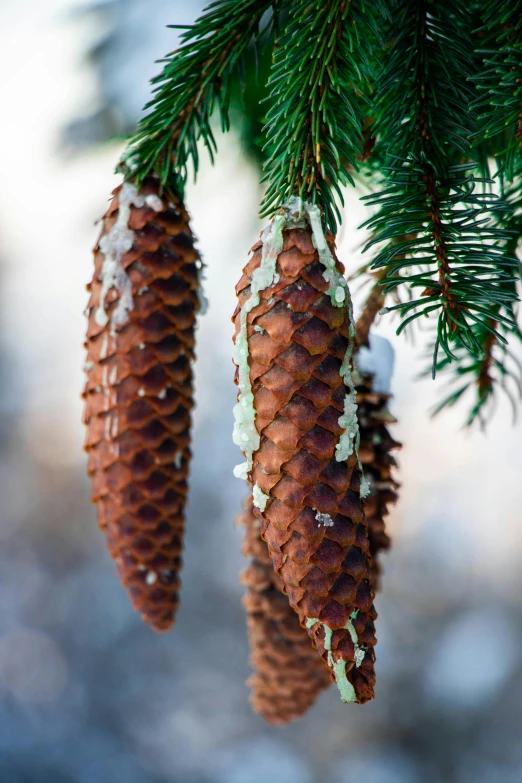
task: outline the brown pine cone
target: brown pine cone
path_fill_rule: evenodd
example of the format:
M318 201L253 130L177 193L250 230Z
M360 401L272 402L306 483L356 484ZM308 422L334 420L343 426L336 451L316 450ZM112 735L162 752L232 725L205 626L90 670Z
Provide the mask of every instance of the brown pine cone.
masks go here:
M380 551L389 549L391 541L386 531L385 517L389 514L388 505L397 502L399 485L396 481L393 474L397 464L392 451L401 448L402 444L394 440L390 434L388 425L397 422L388 409L390 394L382 391L373 391L373 374L360 372L360 381L357 385L357 395L359 426L361 439L359 455L370 487L370 492L365 504L365 511L369 529L370 550L372 555L376 587L379 581L380 569L378 556Z
M178 602L179 578L190 453L190 429L195 318L199 305L199 260L186 211L176 196L160 192L158 180L148 177L139 192L128 182L117 188L103 220L103 230L94 251L95 268L88 307L87 353L84 421L87 426L88 473L92 479L92 500L97 504L99 524L106 534L107 544L132 603L156 631L166 630L173 624Z
M349 296L342 277L343 268L333 257L333 239L328 250L314 231L315 241L321 251L321 264L309 228L285 228L280 242L276 235L282 224L276 220L253 250L253 254L236 289L240 303L235 313L235 357L240 366L236 378L240 388L235 440L242 443L247 458L252 443L252 462L245 466L254 488L254 503L276 572L280 574L289 600L335 676L343 701L365 702L373 697L375 646L372 574L367 525L360 496L360 474L356 452L346 448L346 438L357 438L353 426L354 412L350 410L345 358L349 353L349 312L343 300ZM253 403L257 441L251 437L251 422L248 418L249 401ZM244 359L248 360L249 389L245 380ZM325 255L331 258L332 270L325 265ZM273 275L266 271L273 262ZM251 283L258 268L257 282ZM260 290L259 277L265 286ZM248 338L246 355L245 331Z
M247 682L252 689L251 706L268 722L274 724L285 724L305 714L315 701L321 691L329 685L331 681L328 669L313 647L306 631L301 626L297 615L282 592L283 586L281 576L274 572L267 546L260 535L260 521L253 513L252 497L245 502L245 509L238 517L238 524L245 526L244 554L252 559L250 566L243 573L242 580L248 589L243 601L246 610L251 654L251 664L255 672Z

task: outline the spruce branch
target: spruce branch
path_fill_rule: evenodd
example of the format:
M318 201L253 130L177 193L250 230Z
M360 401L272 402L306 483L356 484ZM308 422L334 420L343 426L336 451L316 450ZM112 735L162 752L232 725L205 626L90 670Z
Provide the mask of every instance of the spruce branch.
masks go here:
M385 301L385 297L380 280L382 276L377 275L364 304L360 315L356 322L355 328L356 332L356 340L359 347L369 345L369 332L377 316L383 308Z
M378 36L378 31L362 0L336 0L326 3L321 0L294 0L291 5L286 29L277 46L269 84L271 91L266 127L268 156L265 179L269 183L262 207L262 215L270 215L294 194L320 206L324 211L326 226L334 232L341 217L338 204L344 204L340 187L353 183L352 173L365 153L362 136L365 119L364 107L371 74L369 43L371 36Z
M492 210L498 200L474 173L475 163L471 160L470 141L475 131L475 117L468 109L472 89L467 80L473 75L473 48L465 9L450 0L431 1L397 0L387 31L389 48L378 80L376 132L378 136L376 151L384 156L384 187L382 192L365 197L368 203L378 207L377 213L364 224L374 232L365 249L376 245L380 248L372 264L373 269L387 268L382 290L387 293L403 284L420 291L417 297L388 309L400 311L402 319L398 332L421 316L437 315L438 322L433 367L435 372L439 346L450 360L456 358L452 346L457 343L473 355L482 351L474 327L485 318L496 319L495 307L506 305L516 300L516 292L503 284L514 276L517 261L503 250L508 234L493 221ZM499 317L508 328L517 328L511 314L504 313ZM497 339L505 338L496 331Z
M522 0L484 0L481 16L482 26L477 32L480 37L481 43L477 50L477 57L479 64L479 71L473 78L479 93L472 103L471 108L478 113L481 138L492 140L497 150L498 161L507 178L513 181L516 158L522 157Z
M188 174L188 166L191 161L196 173L199 165L198 141L202 141L212 160L216 145L210 119L216 107L219 111L222 130L229 130L229 112L232 76L242 69L245 51L251 42L259 45L270 32L262 28L262 19L268 11L273 10L272 26L276 25L279 0L214 0L192 26L183 30L180 47L165 58L163 72L153 80L155 95L145 108L149 112L141 121L124 157L124 169L127 175L139 184L152 170L158 175L162 184L173 182L178 193L182 195Z
M522 332L517 323L517 313L513 301L516 297L517 284L521 279L521 266L518 260L511 279L507 279L502 285L509 292L505 302L494 304L488 316L484 316L476 322L473 328L475 339L480 347L480 352L472 357L462 344L457 344L454 350L457 361L451 364L445 356L439 357L437 368L446 379L451 390L434 409L433 413L437 413L446 408L454 405L465 396L474 398L467 419L468 426L478 421L484 426L501 390L509 398L515 414L522 394L522 366L519 356L522 343ZM502 208L493 211L493 217L507 238L502 249L509 259L517 258L522 239L522 159L514 169L515 181L510 185L501 174L499 178L502 201L498 203ZM518 352L513 345L513 337L518 347Z

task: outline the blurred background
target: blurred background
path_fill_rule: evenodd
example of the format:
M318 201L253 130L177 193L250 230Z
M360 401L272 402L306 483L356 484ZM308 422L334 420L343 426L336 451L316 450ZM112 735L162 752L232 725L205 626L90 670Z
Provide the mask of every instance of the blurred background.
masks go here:
M376 701L363 707L342 705L331 688L305 718L286 728L270 728L250 711L247 697L248 650L238 574L242 567L241 532L233 526L245 489L231 474L239 455L231 440L234 387L230 355L235 283L258 232L259 174L251 143L256 134L238 115L237 130L219 141L220 155L213 170L206 162L186 197L201 250L208 264L206 289L211 308L199 325L194 457L181 608L174 632L155 636L133 611L117 579L89 501L81 415L84 315L97 221L117 180L113 168L150 92L148 81L160 68L153 61L176 47L177 33L164 25L190 23L204 4L198 0L117 0L87 4L73 0L0 0L0 143L3 186L0 195L0 783L431 783L518 783L522 778L522 628L521 425L513 422L508 402L503 398L487 433L462 429L466 410L455 409L432 421L426 412L441 396L431 380L419 380L421 345L394 336L393 322L382 320L375 331L393 340L397 355L393 410L399 421L392 434L405 444L400 457L401 498L389 521L395 547L384 558L383 592L378 597ZM357 195L349 193L338 256L352 272L361 261L361 237L354 232L366 215Z

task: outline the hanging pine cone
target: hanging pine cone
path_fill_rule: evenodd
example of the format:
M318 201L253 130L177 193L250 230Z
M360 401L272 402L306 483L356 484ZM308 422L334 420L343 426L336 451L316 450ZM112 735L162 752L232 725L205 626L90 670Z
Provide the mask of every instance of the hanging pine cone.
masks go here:
M370 489L365 505L365 512L368 523L370 547L373 561L375 583L377 588L380 576L379 552L389 549L391 541L386 531L385 517L389 514L388 505L396 503L398 497L397 490L399 486L393 474L397 464L392 452L403 446L390 435L388 426L396 422L388 407L390 398L390 381L393 364L393 349L390 343L383 338L372 335L367 347L361 344L357 356L357 364L360 380L357 385L358 416L361 442L359 454ZM389 370L385 367L379 372L375 346L380 347L381 363L389 364ZM359 321L357 331L359 335Z
M326 245L316 208L305 204L314 232L294 213L298 228L293 228L288 216L277 215L257 245L237 287L239 304L234 315L236 376L240 391L236 412L235 440L248 458L235 475L251 478L254 503L276 572L281 576L287 596L334 675L343 700L364 702L373 697L375 646L372 573L367 527L360 496L361 477L355 445L357 434L355 391L350 373L351 325L349 315L349 296L339 262L335 259L333 238Z
M283 586L281 576L274 572L267 546L260 535L260 520L254 515L252 497L245 502L245 510L238 516L238 524L245 526L244 554L253 559L241 579L248 589L243 601L246 610L251 654L251 664L255 671L248 682L252 690L251 701L253 708L269 723L284 724L305 714L315 701L321 691L331 683L329 671L312 646L307 632L301 626L297 615L282 592Z
M128 182L117 188L103 220L102 234L94 251L95 272L89 290L85 403L84 419L87 429L88 472L92 480L92 499L97 505L98 519L119 574L134 606L157 631L167 630L173 624L178 602L179 579L190 452L190 413L192 406L192 368L196 312L199 308L199 258L184 207L173 194L160 194L159 181L149 176L139 191Z

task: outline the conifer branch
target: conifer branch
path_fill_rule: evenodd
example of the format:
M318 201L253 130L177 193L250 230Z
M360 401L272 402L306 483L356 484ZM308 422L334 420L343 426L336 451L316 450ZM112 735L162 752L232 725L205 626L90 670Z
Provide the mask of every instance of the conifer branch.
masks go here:
M385 295L383 291L379 276L377 278L372 287L363 307L362 311L356 322L356 340L359 347L369 345L369 332L377 316L384 306L385 300Z
M397 0L387 34L390 45L378 83L376 132L378 136L376 151L384 156L385 187L380 193L366 197L369 204L378 206L378 212L365 224L375 232L367 247L381 246L372 264L374 269L386 267L388 271L383 281L383 291L388 292L405 282L412 290L421 288L421 296L388 309L398 309L403 319L398 331L422 315L438 314L438 324L433 369L437 367L437 354L439 345L449 359L456 358L451 346L457 343L471 353L479 353L481 348L473 327L484 319L495 319L494 308L516 301L516 292L503 284L513 278L517 260L503 252L507 234L494 223L491 207L496 205L496 198L473 173L475 165L471 158L470 141L475 131L475 118L468 110L471 86L466 80L473 75L473 51L466 11L451 0L429 1ZM505 313L501 316L505 325L513 329L517 326L511 315Z
M229 129L229 109L259 48L265 43L265 60L274 44L265 132L267 190L261 213L271 215L294 194L321 207L327 228L334 231L341 218L342 188L360 178L360 172L370 172L380 191L364 198L378 210L365 224L372 232L366 248L377 250L368 270L375 281L361 318L359 341L367 341L369 327L380 310L397 310L401 317L398 333L421 316L436 318L432 372L456 362L455 372L462 370L483 401L493 397L512 333L519 335L516 317L517 239L522 233L517 216L522 204L522 0L478 0L471 11L453 0L398 0L367 2L363 0L214 0L192 26L183 30L180 47L165 59L163 73L154 80L155 94L121 165L126 177L140 184L148 173L155 172L163 183L182 195L190 164L198 171L200 142L214 156L213 111L219 112L222 130ZM489 169L492 154L498 162L492 180ZM284 35L278 33L278 19L284 19Z
M269 32L260 28L266 12L273 10L272 26L276 25L279 0L214 0L194 23L181 34L181 47L166 57L163 72L153 80L155 95L145 108L150 111L141 121L124 157L123 167L127 176L140 184L147 175L153 171L159 176L161 183L174 182L176 191L182 195L188 174L188 166L191 161L196 173L199 165L198 140L202 141L212 159L216 146L211 124L211 117L215 108L219 110L222 130L229 130L229 111L232 75L242 69L244 53L252 40L257 46Z
M466 423L471 426L477 420L484 426L499 391L503 391L510 401L515 413L518 400L522 399L522 365L511 344L513 338L522 346L522 332L517 323L517 315L513 301L516 296L517 283L521 278L521 265L518 261L512 279L507 279L502 286L508 291L507 301L491 308L495 315L478 321L473 328L476 341L481 348L477 356L470 356L464 346L457 344L454 350L457 361L451 364L445 355L438 359L437 370L448 377L448 383L452 389L432 411L436 414L446 407L455 405L464 395L473 394L474 398ZM504 247L505 254L510 258L516 257L522 238L522 178L515 167L515 182L511 185L507 184L503 176L499 176L503 207L494 213L494 217L507 237ZM522 161L517 164L522 170Z
M477 50L477 56L481 66L480 71L473 77L479 93L472 104L472 109L478 113L481 137L493 141L497 149L498 161L507 178L513 181L516 159L522 157L522 0L484 0L482 11L482 26L478 32L483 38L483 42Z
M294 0L291 4L286 30L277 47L270 81L271 95L266 127L268 158L266 165L268 188L262 207L262 215L270 215L294 194L323 208L327 227L334 232L341 219L338 204L344 204L340 188L353 183L352 175L364 153L362 131L365 121L364 105L371 74L369 47L370 36L378 34L362 0L336 0L326 3L322 0Z

